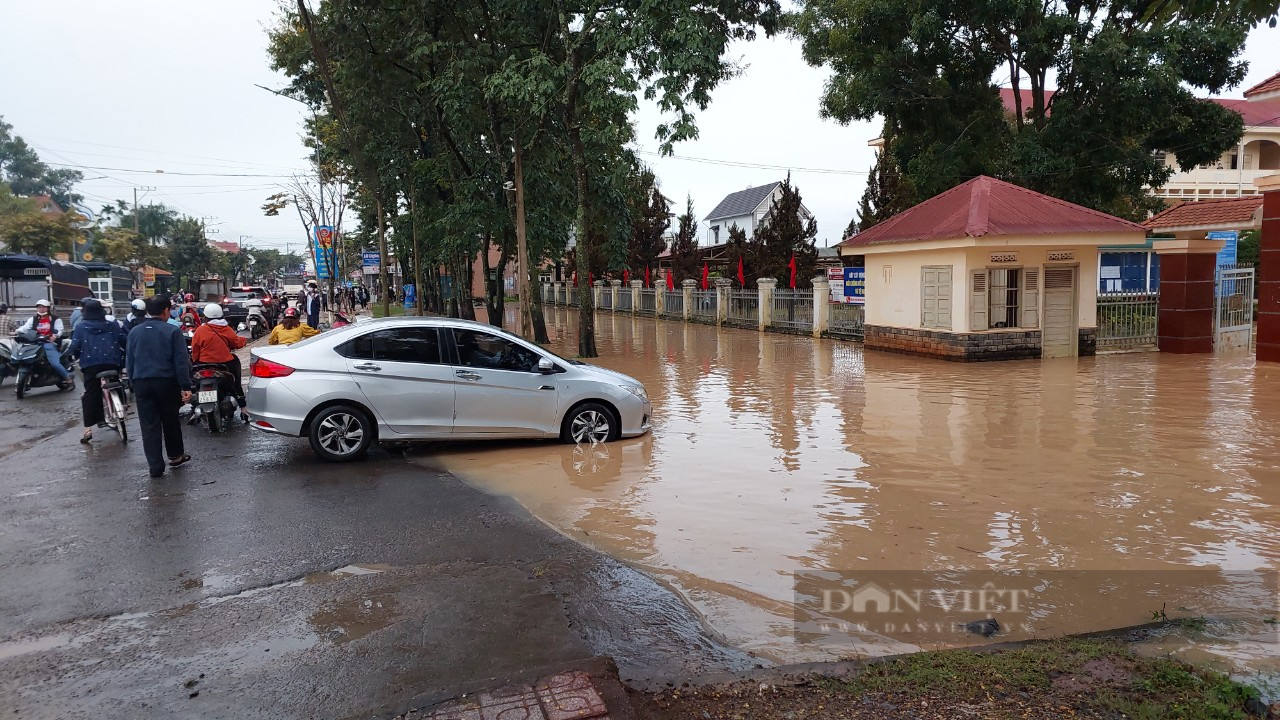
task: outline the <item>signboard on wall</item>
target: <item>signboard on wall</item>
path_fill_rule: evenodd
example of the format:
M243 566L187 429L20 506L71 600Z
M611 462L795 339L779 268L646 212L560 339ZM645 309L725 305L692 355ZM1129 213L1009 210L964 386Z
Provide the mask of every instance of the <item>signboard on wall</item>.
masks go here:
M1207 240L1225 240L1224 248L1218 254L1217 263L1219 266L1226 265L1231 265L1237 263L1238 231L1213 231L1207 233Z
M830 302L839 303L844 302L844 268L837 267L827 269L829 285L830 297Z
M844 303L865 304L865 268L861 267L843 267Z
M375 251L366 251L362 253L362 270L364 275L377 275L380 271L380 254Z

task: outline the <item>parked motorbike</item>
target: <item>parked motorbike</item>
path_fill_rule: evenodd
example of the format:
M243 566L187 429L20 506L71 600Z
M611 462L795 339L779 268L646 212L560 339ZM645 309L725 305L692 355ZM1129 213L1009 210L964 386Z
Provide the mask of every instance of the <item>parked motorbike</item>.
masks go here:
M227 384L235 381L233 377L222 365L198 364L191 369L194 388L191 399L192 414L187 423L194 424L207 420L210 431L218 434L231 426L237 409L236 399L223 390Z
M74 388L74 381L70 380L64 385L47 358L43 340L35 330L26 330L14 336L15 344L11 352L8 365L8 374L15 375L15 389L17 397L21 400L33 388L59 385L60 390ZM74 371L74 360L69 353L70 340L62 340L59 345L61 364L70 373Z
M184 319L182 322L181 330L186 342L186 344L189 352L190 350L196 326L194 321L189 319Z

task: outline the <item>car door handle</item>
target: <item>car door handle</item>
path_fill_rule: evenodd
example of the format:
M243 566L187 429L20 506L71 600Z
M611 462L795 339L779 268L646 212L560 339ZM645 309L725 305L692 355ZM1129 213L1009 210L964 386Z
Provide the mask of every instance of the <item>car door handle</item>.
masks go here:
M466 370L456 370L455 375L460 378L468 380L478 380L482 379L482 376L476 373Z
M543 385L538 388L538 389L544 391L554 391L556 387L549 385Z
M379 365L372 363L361 363L352 365L355 369L369 371L377 372L381 370L381 367Z

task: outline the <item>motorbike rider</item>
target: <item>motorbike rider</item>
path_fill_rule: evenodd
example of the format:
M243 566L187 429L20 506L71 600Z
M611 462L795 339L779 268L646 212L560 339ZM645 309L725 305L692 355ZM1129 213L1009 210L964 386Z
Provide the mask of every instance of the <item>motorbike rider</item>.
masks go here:
M185 302L179 315L179 320L181 324L190 324L194 326L199 326L201 322L200 312L195 303L195 296L191 293L187 293L184 298Z
M16 332L20 333L28 330L35 330L42 342L47 359L55 373L61 378L57 388L64 390L70 387L74 387L74 380L62 365L60 357L59 341L64 330L63 321L53 313L49 301L42 299L36 302L36 314L29 319L18 328Z
M300 323L298 309L293 307L285 309L281 322L273 328L268 341L268 345L289 345L321 333L318 329Z
M126 317L124 321L124 330L129 331L146 319L145 301L139 298L132 301L131 307L131 311Z
M74 329L70 349L71 356L79 358L84 381L84 391L81 400L84 429L81 442L87 444L92 440L92 431L95 425L102 425L105 419L100 373L113 370L119 373L124 366L127 332L106 314L106 309L100 301L93 299L83 302L81 323Z
M224 387L226 392L235 398L243 421L249 423L241 376L242 370L241 361L232 351L245 347L247 341L233 330L223 316L223 310L218 303L209 303L204 307L205 323L197 327L192 338L190 351L192 364L213 364L220 365L231 374L234 380L234 386L229 383Z

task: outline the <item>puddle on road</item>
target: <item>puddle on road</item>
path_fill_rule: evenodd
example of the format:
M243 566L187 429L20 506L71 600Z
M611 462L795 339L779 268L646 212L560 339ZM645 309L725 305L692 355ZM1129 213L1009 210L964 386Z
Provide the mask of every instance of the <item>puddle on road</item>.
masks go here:
M30 654L75 647L82 640L70 634L58 634L40 638L0 643L0 661L4 661Z
M362 638L393 623L397 618L397 602L393 594L384 594L350 599L310 615L309 622L316 634L337 644L342 644Z
M863 351L857 344L604 315L597 319L600 365L638 377L654 399L654 431L643 438L591 448L546 443L478 443L432 448L424 461L490 490L514 496L535 514L563 532L650 572L678 590L711 625L736 644L784 663L883 652L898 646L878 633L861 633L839 648L795 641L796 623L813 621L813 612L795 613L794 572L824 572L843 582L878 571L917 570L953 584L965 572L1149 571L1207 570L1188 587L1172 574L1163 592L1121 596L1059 578L1040 596L1042 636L1143 624L1167 601L1171 617L1199 615L1230 620L1223 637L1192 644L1251 666L1280 670L1280 641L1266 618L1280 616L1274 579L1280 566L1280 368L1255 367L1252 360L1146 354L1027 362L957 364ZM555 351L575 356L576 313L547 309Z

